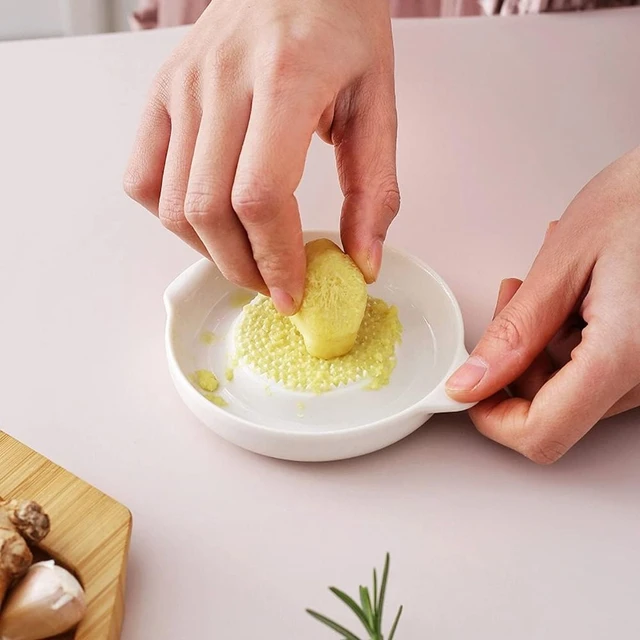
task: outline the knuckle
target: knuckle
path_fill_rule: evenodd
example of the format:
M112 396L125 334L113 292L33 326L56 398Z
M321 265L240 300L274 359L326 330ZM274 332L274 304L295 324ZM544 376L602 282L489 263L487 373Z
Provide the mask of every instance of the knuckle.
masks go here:
M123 188L128 197L141 204L148 202L156 196L157 187L155 182L150 176L143 174L135 168L129 168L126 172L123 181Z
M289 256L271 255L257 255L256 260L261 272L269 283L281 283L285 282L291 278L291 264Z
M556 462L565 455L568 450L568 446L561 441L545 438L538 438L526 444L523 448L522 453L531 461L539 465L549 465Z
M171 83L171 78L173 74L173 69L165 64L158 72L153 80L149 99L165 104L170 93Z
M267 63L267 70L273 78L280 79L296 75L301 67L301 61L295 46L290 44L280 48L275 52L271 56Z
M214 47L208 50L205 56L205 62L207 74L218 80L223 80L226 84L229 78L235 76L237 72L238 66L237 54L227 47Z
M266 72L271 78L278 79L285 77L295 75L302 69L304 62L308 54L309 39L300 33L292 32L286 36L282 35L276 37L273 44L265 57Z
M522 347L524 343L524 327L522 319L523 314L515 310L510 310L507 308L492 321L487 328L486 333L486 337L491 341L496 342L511 351L519 351Z
M174 107L180 104L199 105L201 101L201 90L200 71L198 67L190 64L184 64L173 71L172 76L165 80L166 88L167 93L171 95L171 101L167 97L167 102L172 102Z
M267 78L270 84L279 84L291 77L296 78L309 73L312 67L315 74L316 83L322 81L327 82L333 86L325 67L316 57L312 57L314 51L318 51L318 47L324 49L324 45L317 31L310 26L294 21L284 21L279 22L273 29L267 29L261 46L257 49L260 59L262 75Z
M190 226L184 214L184 197L180 192L170 189L164 189L160 198L158 211L160 220L164 227L179 234Z
M184 203L184 213L186 220L190 222L193 226L198 226L209 222L218 208L217 197L213 194L205 190L200 190L190 189L186 195Z
M181 237L189 235L189 233L191 230L191 226L185 218L166 218L160 217L160 220L164 228L173 233Z
M626 372L630 378L636 381L640 381L640 337L637 330L637 325L625 318L618 326L613 326L608 333L613 339L599 355L593 355L599 367L608 367L610 375ZM632 318L639 317L635 314L631 314Z
M151 89L151 100L159 103L166 104L171 92L171 73L167 70L162 70L154 79Z
M399 212L401 204L401 198L398 186L395 180L393 186L386 190L383 199L383 206L384 210L387 215L390 223L395 219Z
M272 219L278 208L278 202L280 200L273 189L255 182L248 182L234 185L231 196L231 201L233 209L242 220L249 224L262 224Z
M589 341L585 340L572 350L571 355L572 361L584 372L588 372L588 377L597 380L607 380L617 376L624 367L624 353L620 351L620 357L618 357L613 348L603 350L598 343L593 343L594 347Z

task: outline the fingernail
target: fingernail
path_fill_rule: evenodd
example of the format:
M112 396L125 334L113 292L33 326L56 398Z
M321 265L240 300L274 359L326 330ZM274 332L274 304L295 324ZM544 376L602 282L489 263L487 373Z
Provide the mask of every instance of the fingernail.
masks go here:
M383 248L383 241L377 238L372 244L368 256L369 277L371 282L375 281L377 278L381 267Z
M279 288L274 288L270 290L270 295L275 307L281 314L289 316L294 314L296 311L296 305L291 295L290 295L285 291Z
M459 368L449 379L446 384L447 389L458 391L469 391L475 388L481 381L484 377L488 369L486 364L479 358L475 356L471 356L462 367Z

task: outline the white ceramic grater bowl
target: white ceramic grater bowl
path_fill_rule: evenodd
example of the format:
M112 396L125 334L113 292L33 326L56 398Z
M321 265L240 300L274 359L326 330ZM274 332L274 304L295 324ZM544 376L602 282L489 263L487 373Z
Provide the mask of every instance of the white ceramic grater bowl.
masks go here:
M244 293L225 279L212 262L202 259L183 272L166 290L164 298L167 315L166 346L169 370L179 395L194 414L218 435L240 447L265 456L296 461L331 461L365 455L393 444L416 430L434 414L467 410L471 405L457 403L445 393L445 380L468 356L464 346L464 326L458 304L445 282L427 265L399 250L385 246L379 280L368 288L370 294L396 306L403 329L402 342L396 349L397 363L389 385L376 391L364 390L365 383L348 385L319 395L288 390L243 367L235 367L233 381L224 379L233 352L233 327L242 312L237 298ZM213 371L220 381L219 395L228 403L223 408L213 404L193 386L189 377L197 368ZM304 242L325 236L340 245L339 234L327 231L308 231ZM203 334L216 337L210 345L202 339Z

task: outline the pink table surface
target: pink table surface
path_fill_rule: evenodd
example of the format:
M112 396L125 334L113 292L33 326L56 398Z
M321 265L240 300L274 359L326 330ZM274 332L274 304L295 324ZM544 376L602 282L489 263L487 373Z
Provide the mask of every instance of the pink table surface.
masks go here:
M153 72L182 35L182 31L0 45L0 173L2 221L0 236L0 422L5 430L126 504L134 514L124 640L336 638L303 614L308 605L350 620L324 588L330 584L352 589L391 551L393 563L390 602L407 606L398 639L620 640L640 637L637 603L640 592L640 415L632 412L598 427L558 465L542 469L478 436L465 416L434 418L425 428L391 449L351 462L315 466L284 463L248 454L218 439L193 418L174 393L164 362L162 290L195 256L122 194L120 181L141 106ZM390 240L427 260L450 282L463 307L471 347L489 318L500 277L524 275L542 239L548 221L559 216L575 192L600 168L640 141L640 9L604 13L520 18L397 23L396 34L400 122L399 169L404 203ZM306 226L337 225L340 200L330 148L314 142L300 196Z

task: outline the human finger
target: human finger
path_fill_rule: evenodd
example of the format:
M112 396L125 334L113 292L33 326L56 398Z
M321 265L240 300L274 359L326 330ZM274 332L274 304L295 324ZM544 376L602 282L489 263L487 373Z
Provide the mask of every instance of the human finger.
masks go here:
M354 91L353 98L346 102L346 113L336 112L337 125L332 130L341 187L344 195L341 219L341 237L345 250L358 265L369 284L377 279L382 260L382 252L388 229L400 209L400 194L397 180L396 159L397 119L392 74L381 74L362 81Z
M169 115L163 102L158 96L154 96L147 104L144 110L126 170L123 183L124 189L128 196L154 214L158 216L158 206L165 164L171 132L171 123Z
M200 238L208 253L226 278L238 285L264 293L268 293L253 256L247 233L232 207L231 194L238 158L241 152L251 108L250 94L243 95L240 89L229 88L210 80L203 97L203 113L193 154L184 205L186 219Z
M569 316L586 284L593 266L594 257L588 247L575 247L568 253L558 226L553 232L540 251L529 274L509 303L490 324L468 360L447 382L447 391L454 399L464 402L476 402L488 397L521 376L541 353Z
M178 92L171 109L172 127L163 176L158 207L158 215L163 226L181 238L185 242L205 256L210 257L208 252L198 235L186 218L184 209L190 170L200 122L200 110L190 92Z
M255 261L276 308L286 316L297 312L303 296L306 262L298 204L294 194L302 177L308 148L322 114L327 105L323 104L317 83L310 77L306 83L301 81L289 84L273 80L259 83L254 94L251 114L235 177L231 198L232 206L247 233Z

